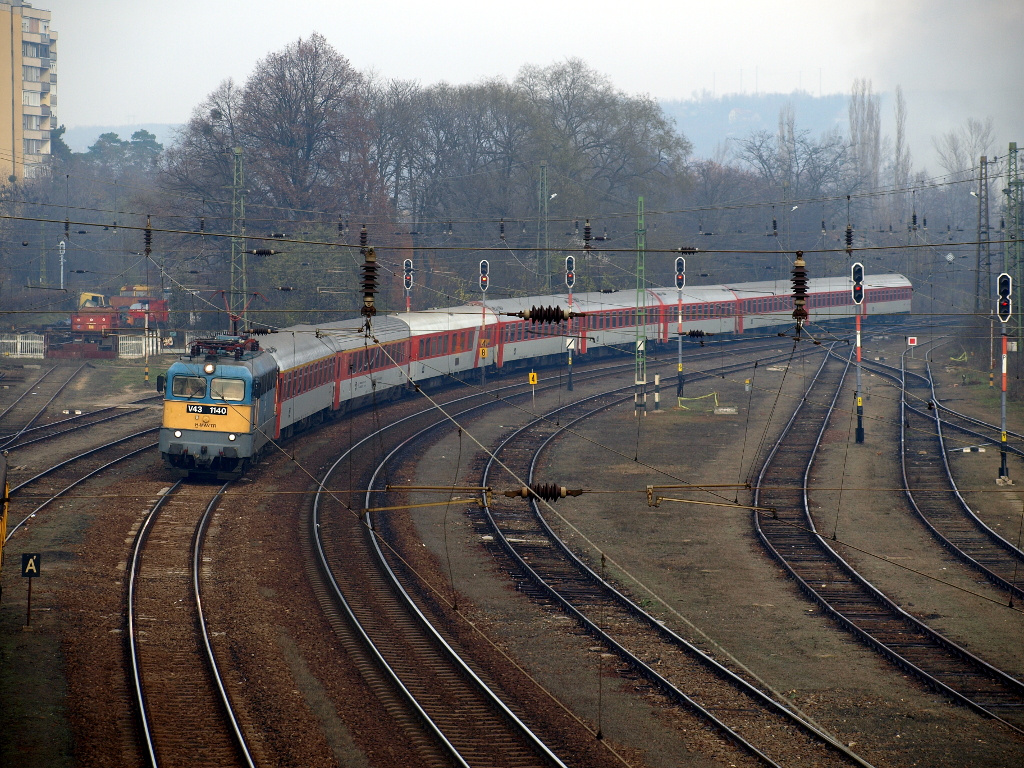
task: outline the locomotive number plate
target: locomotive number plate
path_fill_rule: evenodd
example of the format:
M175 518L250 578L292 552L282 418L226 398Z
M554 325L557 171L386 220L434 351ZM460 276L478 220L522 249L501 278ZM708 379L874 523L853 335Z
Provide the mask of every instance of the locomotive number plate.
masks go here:
M207 405L199 404L187 404L187 412L194 414L205 414L226 416L228 413L228 407L224 406Z

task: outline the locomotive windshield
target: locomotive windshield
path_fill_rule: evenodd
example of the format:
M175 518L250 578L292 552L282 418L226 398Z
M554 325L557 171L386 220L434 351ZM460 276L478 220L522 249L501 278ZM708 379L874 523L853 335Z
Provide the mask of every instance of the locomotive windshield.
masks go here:
M225 378L214 378L211 382L211 397L216 400L235 401L243 401L245 393L245 380L241 379Z
M206 379L202 377L188 376L177 375L173 377L171 390L171 394L178 397L197 398L205 397L206 391Z

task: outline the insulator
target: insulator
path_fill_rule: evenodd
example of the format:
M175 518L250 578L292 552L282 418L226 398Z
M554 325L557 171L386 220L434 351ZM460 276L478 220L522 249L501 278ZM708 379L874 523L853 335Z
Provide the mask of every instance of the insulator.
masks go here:
M339 215L337 225L337 230L339 238L343 237L344 231L344 224L342 219Z
M525 310L519 314L525 319L529 320L533 323L558 323L571 317L580 316L576 313L572 313L559 307L547 306L549 307L540 307L534 306L529 310Z
M447 233L450 237L453 233L453 230L452 223L449 219L448 224L448 228Z
M917 224L917 215L915 211L912 215L912 225L916 230Z
M773 217L772 224L772 232L773 236L777 236L778 232L777 223L777 219Z
M500 239L505 242L505 225L503 217L500 222L500 229L499 227L500 235Z
M922 228L926 230L927 230L927 218L923 216L922 221Z
M822 220L821 224L821 228L823 235L826 231L826 224L824 220Z
M250 335L266 335L274 333L277 333L277 330L265 327L256 327L245 330L245 332Z
M518 497L527 498L533 496L546 501L556 501L560 498L564 498L568 496L579 496L583 494L583 489L570 489L551 483L535 483L527 487L522 487L517 490L509 491L505 491L504 496L512 498Z
M202 236L205 232L205 217L200 217L199 222L199 231Z
M64 224L64 234L65 240L70 241L69 221L66 217Z
M577 237L579 236L579 224L578 220L574 220L574 236Z
M846 245L848 249L852 247L853 241L853 232L852 225L848 224L845 231L845 239Z
M793 265L792 276L794 309L792 317L799 323L807 319L808 314L805 308L807 288L807 277L806 264L804 260L802 251L797 251L795 260Z
M584 233L584 247L589 250L591 246L590 244L591 238L591 227L589 219L585 220Z
M372 316L376 314L376 309L374 304L377 287L377 270L375 250L372 247L366 250L364 263L361 272L363 296L363 306L361 310L361 315L368 317ZM365 227L363 231L365 234Z
M368 235L367 230L365 224L361 227L360 236L360 247L362 251L365 251L368 243Z
M144 235L145 252L147 256L151 254L152 238L152 234L150 217L148 215Z
M715 333L707 332L702 330L696 329L690 329L686 335L691 338L702 338L708 336L713 336Z

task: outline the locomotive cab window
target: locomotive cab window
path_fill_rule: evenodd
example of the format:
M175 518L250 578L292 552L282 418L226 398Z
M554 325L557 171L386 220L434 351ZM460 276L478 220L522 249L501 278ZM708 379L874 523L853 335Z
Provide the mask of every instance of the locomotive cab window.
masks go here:
M237 402L244 400L245 392L245 380L241 379L225 378L214 378L211 382L211 396L213 399Z
M200 398L206 396L206 379L202 377L186 376L173 376L171 392L173 396L192 398Z

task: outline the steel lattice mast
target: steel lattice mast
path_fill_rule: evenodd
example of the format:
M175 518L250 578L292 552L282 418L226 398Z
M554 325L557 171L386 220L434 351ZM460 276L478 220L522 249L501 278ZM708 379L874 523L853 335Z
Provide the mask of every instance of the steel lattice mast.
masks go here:
M1006 233L1007 242L1004 247L1004 271L1014 276L1018 286L1024 285L1022 270L1024 259L1024 200L1024 184L1019 175L1017 142L1009 142L1007 172L1008 184L1005 191L1006 197L1007 228ZM1024 332L1024 306L1018 301L1017 316L1018 324L1017 329L1018 339Z
M991 266L991 256L989 244L989 209L987 156L981 156L979 165L978 212L977 244L976 253L976 268L975 311L978 315L982 310L982 295L988 296L991 290L992 281ZM982 283L987 283L983 290Z
M235 147L233 152L232 220L230 291L228 305L235 316L241 316L244 328L248 326L246 306L248 293L247 278L247 256L244 241L245 229L243 160L241 147Z

